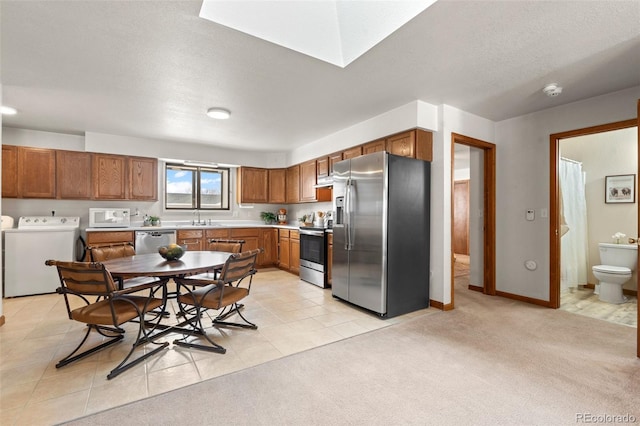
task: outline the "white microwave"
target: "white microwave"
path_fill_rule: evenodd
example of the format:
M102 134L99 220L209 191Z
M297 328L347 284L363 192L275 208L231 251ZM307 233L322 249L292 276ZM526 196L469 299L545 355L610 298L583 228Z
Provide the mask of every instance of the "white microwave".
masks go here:
M130 208L90 208L89 215L89 228L130 227Z

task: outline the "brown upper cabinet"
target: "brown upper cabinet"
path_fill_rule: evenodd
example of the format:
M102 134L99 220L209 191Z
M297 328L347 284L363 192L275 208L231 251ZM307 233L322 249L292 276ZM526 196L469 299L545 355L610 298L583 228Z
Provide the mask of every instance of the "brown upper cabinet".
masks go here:
M56 153L56 190L58 199L92 199L92 190L91 167L92 157L91 153L84 152L57 150Z
M385 141L385 139L381 139L367 143L362 146L362 154L365 155L381 151L385 151L386 146Z
M300 165L296 165L286 169L286 203L298 203L300 200Z
M343 157L343 152L339 152L325 156L321 157L316 160L317 164L317 180L319 183L321 179L329 177L333 175L333 167L336 162L342 161Z
M343 159L353 158L358 156L386 150L388 152L392 154L402 156L419 159L425 161L432 161L432 133L421 129L415 129L396 134L351 148L343 152Z
M317 182L316 160L311 160L300 164L300 196L299 201L304 202L309 202L316 201L316 190L315 186Z
M18 147L14 146L2 145L2 197L9 198L14 198L18 197Z
M332 176L333 174L334 167L335 163L339 162L343 160L343 152L339 152L329 155L329 175Z
M157 200L158 183L157 159L138 157L128 157L129 181L129 198L137 200Z
M362 146L357 146L343 151L342 155L342 159L344 160L360 156L362 155Z
M26 198L55 198L56 194L56 174L55 170L56 162L56 155L55 150L40 148L18 147L18 178L19 196Z
M415 158L426 161L432 161L432 133L419 129L413 130L394 135L386 138L386 148L389 153L401 156Z
M415 133L413 131L400 134L387 138L388 150L389 153L401 156L408 157L415 157Z
M323 157L319 158L316 160L316 164L317 176L318 180L330 176L329 163L329 159L328 155Z
M238 169L238 203L267 203L269 194L268 169L248 167L242 167Z
M127 172L127 158L122 156L107 154L93 154L93 174L94 198L104 200L118 200L127 199L127 186L126 182Z
M142 157L132 157L108 154L92 153L93 199L102 200L125 200L129 199L140 200L157 200L157 159Z
M268 202L273 204L284 203L286 202L286 169L269 169L268 176L269 191Z
M416 141L415 158L425 161L433 161L433 133L420 129L414 130L416 137Z
M131 157L108 154L3 145L2 171L3 175L3 183L2 196L9 198L36 198L124 200L128 199L147 200L157 200L157 159L142 157Z

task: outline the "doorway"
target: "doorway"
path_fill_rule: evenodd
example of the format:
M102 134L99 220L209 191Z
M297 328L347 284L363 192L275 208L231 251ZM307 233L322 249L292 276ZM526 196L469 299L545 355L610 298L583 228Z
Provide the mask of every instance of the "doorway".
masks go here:
M592 187L598 192L589 196L589 187L585 189L587 200L597 198L596 208L605 210L596 214L604 217L603 222L617 231L602 231L601 224L593 224L593 217L588 227L588 252L587 256L590 260L583 275L587 275L585 282L567 283L567 271L562 267L563 255L567 257L567 246L571 244L562 235L568 235L571 224L567 222L564 213L563 200L566 200L561 182L561 165L568 160L563 158L563 152L571 152L571 148L563 150L560 145L572 141L595 140L594 136L608 134L606 142L598 142L601 150L603 144L615 139L614 135L624 130L630 130L637 135L638 120L634 119L550 135L550 185L550 260L550 301L553 308L561 308L563 291L566 293L567 289L583 287L588 291L598 283L591 274L591 265L600 263L593 259L599 257L599 242L611 242L612 235L621 230L627 234L624 239L638 237L638 205L635 199L633 204L606 204L605 184L607 177L627 174L636 176L638 172L638 154L633 155L633 165L623 166L624 161L607 161L603 152L591 163L598 166L587 167L586 177L591 173ZM581 155L574 155L579 163L590 157L583 146L578 149ZM624 208L627 215L633 214L630 225L617 217ZM637 298L637 268L634 277L636 290L631 292ZM636 139L633 148L637 152L639 143ZM605 150L614 150L615 146L608 145ZM614 169L605 169L612 163ZM640 356L640 346L637 354ZM594 216L593 212L587 215ZM635 131L630 129L636 127Z
M495 296L495 145L490 143L458 134L452 133L451 204L451 266L451 309L455 306L455 292L456 286Z

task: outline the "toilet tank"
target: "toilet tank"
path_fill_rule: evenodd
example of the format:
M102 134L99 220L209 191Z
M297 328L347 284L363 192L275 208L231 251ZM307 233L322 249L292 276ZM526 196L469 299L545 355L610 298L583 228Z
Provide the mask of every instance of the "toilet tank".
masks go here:
M634 271L637 265L637 252L638 246L634 244L623 244L599 243L600 261L602 265L608 265L626 267Z

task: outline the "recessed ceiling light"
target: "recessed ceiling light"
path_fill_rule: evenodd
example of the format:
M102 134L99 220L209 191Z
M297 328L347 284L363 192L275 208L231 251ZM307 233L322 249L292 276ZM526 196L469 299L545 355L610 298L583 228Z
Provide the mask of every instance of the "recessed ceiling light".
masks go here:
M15 115L17 114L17 110L15 108L8 106L1 106L0 109L0 113L3 115Z
M207 111L207 115L212 118L219 119L228 119L230 116L230 111L222 108L211 108Z

